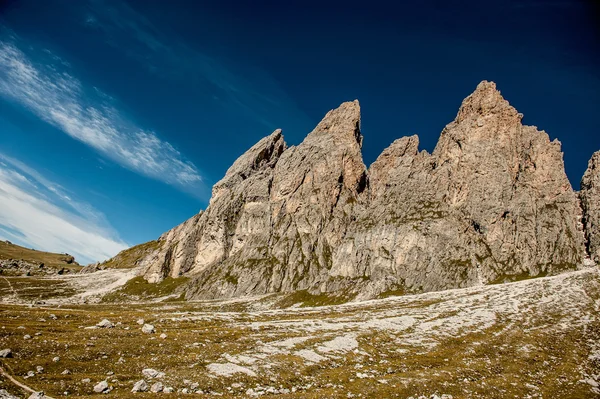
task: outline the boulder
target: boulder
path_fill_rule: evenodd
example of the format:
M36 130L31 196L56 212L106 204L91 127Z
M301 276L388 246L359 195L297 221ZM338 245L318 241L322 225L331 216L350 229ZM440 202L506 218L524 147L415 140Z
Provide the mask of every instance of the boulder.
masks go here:
M106 381L102 381L100 382L94 386L93 390L97 393L102 393L108 390L109 388L108 382Z
M155 328L153 325L149 324L144 324L141 329L143 333L150 334L156 333L155 332Z
M107 319L103 319L103 320L99 322L96 326L96 327L103 328L113 328L114 326L114 324L108 320Z
M134 393L139 392L144 392L148 391L149 388L148 385L145 380L141 380L137 382L136 382L133 387L131 391L132 392Z

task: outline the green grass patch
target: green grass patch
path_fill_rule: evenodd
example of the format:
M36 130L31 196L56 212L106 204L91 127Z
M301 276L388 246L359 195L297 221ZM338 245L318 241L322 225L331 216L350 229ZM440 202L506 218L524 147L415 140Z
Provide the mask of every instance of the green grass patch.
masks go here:
M391 290L383 292L382 293L378 295L378 299L382 299L395 296L401 296L406 295L410 293L406 289L400 288L399 289Z
M176 290L189 280L189 278L185 277L174 278L170 277L165 278L161 283L149 283L140 276L130 280L119 289L104 296L103 302L118 302L130 300L149 299L162 297L178 293Z
M132 268L136 266L140 260L150 253L159 249L162 247L163 243L157 240L153 241L150 241L127 249L122 251L114 257L109 260L104 262L100 265L102 269L108 268L117 269Z
M342 304L350 301L355 298L356 294L345 294L335 295L324 293L315 295L310 293L306 290L300 290L302 291L297 291L286 296L277 302L275 307L281 308L285 308L301 303L300 307L315 307Z

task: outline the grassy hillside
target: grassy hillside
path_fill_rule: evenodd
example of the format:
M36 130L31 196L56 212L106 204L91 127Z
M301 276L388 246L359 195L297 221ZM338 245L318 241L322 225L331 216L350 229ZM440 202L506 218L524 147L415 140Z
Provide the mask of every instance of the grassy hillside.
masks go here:
M0 259L5 260L10 259L21 260L32 263L37 264L43 263L46 267L74 269L80 269L80 265L75 261L74 257L70 255L40 251L19 246L5 241L0 241Z
M115 269L133 268L146 255L151 252L160 248L162 244L161 242L155 240L132 247L122 251L114 257L104 262L100 265L102 269L110 268Z

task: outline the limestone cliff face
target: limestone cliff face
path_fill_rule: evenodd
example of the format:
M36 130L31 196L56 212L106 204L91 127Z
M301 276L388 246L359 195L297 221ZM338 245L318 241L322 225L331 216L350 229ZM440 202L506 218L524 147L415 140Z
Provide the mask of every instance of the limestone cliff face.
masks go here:
M575 268L583 259L585 251L582 232L578 228L577 217L579 210L578 200L565 174L560 143L550 141L547 134L521 124L521 115L503 99L493 83L482 82L473 94L465 99L454 122L445 127L432 155L418 151L417 136L399 139L383 152L369 170L371 198L367 208L358 216L337 253L331 275L352 277L369 276L376 290L403 289L412 291L435 290L510 280Z
M588 168L584 175L581 184L581 189L580 193L583 212L583 218L588 252L590 256L596 263L600 263L600 151L594 153L588 164Z
M344 236L358 196L366 187L366 170L361 156L360 109L357 101L342 104L339 108L328 113L321 123L296 147L286 148L281 132L277 131L263 139L238 159L220 182L215 185L209 206L205 211L160 237L164 244L158 254L149 254L144 276L150 281L159 281L168 275L175 277L184 274L194 277L187 294L191 297L214 298L308 289L327 277L327 269L331 266L332 252L339 244Z
M264 138L239 158L215 186L208 209L160 237L161 246L142 260L145 278L151 281L183 275L192 277L187 290L188 298L219 298L307 289L312 292L354 291L360 297L372 297L389 290L427 291L506 281L576 268L586 255L586 239L578 223L581 205L565 174L560 143L534 127L521 125L521 116L501 95L493 83L483 81L463 103L454 121L446 126L432 155L420 150L418 136L406 137L394 141L367 170L361 156L360 109L357 101L349 102L328 113L300 145L287 147L279 130ZM598 249L597 233L598 217L598 156L584 179L586 190L582 190L588 247Z

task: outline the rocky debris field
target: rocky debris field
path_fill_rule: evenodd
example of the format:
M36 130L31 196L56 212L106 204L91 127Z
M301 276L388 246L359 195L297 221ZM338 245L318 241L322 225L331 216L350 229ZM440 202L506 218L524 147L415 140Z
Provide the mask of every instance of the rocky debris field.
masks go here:
M596 267L552 277L527 280L509 284L484 286L330 306L272 309L272 296L224 301L188 302L174 301L128 304L72 304L56 302L43 305L11 303L0 304L0 397L29 398L33 392L45 392L46 397L86 398L101 395L117 398L170 396L219 397L360 398L590 398L600 396L600 275Z
M17 259L8 259L4 260L0 259L0 275L19 276L19 275L28 276L40 275L44 276L47 275L58 275L69 274L73 271L67 268L61 268L59 269L45 266L45 263L33 263Z
M0 276L39 276L62 275L77 273L81 268L73 256L65 253L55 253L45 252L19 246L8 241L0 241Z
M135 276L136 270L108 270L87 274L80 274L45 276L0 276L0 303L50 305L80 303L78 304L99 302L105 294L122 286Z

